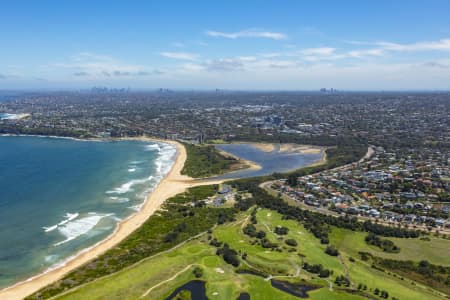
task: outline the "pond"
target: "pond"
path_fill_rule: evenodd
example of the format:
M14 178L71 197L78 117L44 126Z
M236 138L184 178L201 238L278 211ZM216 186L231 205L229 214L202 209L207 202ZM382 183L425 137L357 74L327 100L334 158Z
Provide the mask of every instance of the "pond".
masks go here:
M206 286L205 288L206 283L203 281L199 280L193 280L179 287L170 294L166 299L166 300L170 300L174 299L177 294L184 290L187 290L191 292L191 298L197 300L208 300L207 296L206 295Z
M250 295L248 293L242 292L244 293L241 293L237 299L238 300L250 300Z
M273 287L290 294L297 297L303 298L307 298L309 297L307 293L309 291L317 289L317 287L312 286L304 284L296 284L284 281L280 281L272 279L271 282L272 287Z

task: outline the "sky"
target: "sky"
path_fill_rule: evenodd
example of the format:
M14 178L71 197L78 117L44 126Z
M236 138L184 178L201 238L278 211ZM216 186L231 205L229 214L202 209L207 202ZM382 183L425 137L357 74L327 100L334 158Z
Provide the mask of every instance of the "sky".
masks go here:
M284 90L316 90L323 87L341 90L450 90L450 0L358 0L333 1L267 0L151 1L121 0L33 1L15 0L0 2L0 89L75 89L99 86L144 89L164 88L183 89Z

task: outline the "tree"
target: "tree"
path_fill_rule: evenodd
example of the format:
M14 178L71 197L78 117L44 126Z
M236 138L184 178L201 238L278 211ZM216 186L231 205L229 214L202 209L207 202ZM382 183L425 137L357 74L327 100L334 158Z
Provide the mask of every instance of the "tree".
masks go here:
M324 278L325 278L329 277L330 273L331 272L327 269L322 269L319 273L319 277Z
M298 245L297 241L294 239L289 239L285 240L285 243L290 246L294 247Z
M277 226L274 231L276 234L281 235L286 235L288 233L289 229L287 227L281 226Z
M327 246L327 249L326 247L325 253L331 256L338 256L339 254L338 250L333 246Z
M194 276L197 278L199 278L203 276L203 269L199 267L195 267L193 271Z
M297 184L297 176L296 174L292 174L290 175L289 175L287 179L287 183L292 187L295 187Z

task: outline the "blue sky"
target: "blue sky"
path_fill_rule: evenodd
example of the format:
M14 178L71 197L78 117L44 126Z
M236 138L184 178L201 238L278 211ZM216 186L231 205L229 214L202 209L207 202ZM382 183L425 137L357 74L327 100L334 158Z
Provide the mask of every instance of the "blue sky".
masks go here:
M0 9L0 89L33 88L86 88L99 85L113 87L151 88L240 89L315 90L321 87L332 87L344 90L365 90L450 89L450 0L333 1L258 1L254 0L240 1L83 1L14 0L1 2Z

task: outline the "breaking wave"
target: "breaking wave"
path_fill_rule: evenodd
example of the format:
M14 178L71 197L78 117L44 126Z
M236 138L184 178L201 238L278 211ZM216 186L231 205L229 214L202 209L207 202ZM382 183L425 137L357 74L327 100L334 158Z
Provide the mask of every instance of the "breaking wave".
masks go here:
M123 198L117 197L109 197L110 200L112 200L117 203L122 203L129 202L130 200L129 198L121 197Z
M150 145L146 145L145 148L146 151L151 151L155 150L160 151L161 149L160 145L158 144L148 144Z
M61 226L65 224L78 217L79 215L79 213L66 213L65 218L64 220L55 225L50 226L46 227L43 227L44 231L46 232L50 232L58 228L58 226Z
M61 226L58 226L59 233L63 235L66 239L60 242L54 244L54 246L58 246L62 244L66 243L77 238L82 235L86 234L91 230L99 223L101 219L112 216L114 214L103 214L89 213L88 216L70 221Z
M150 187L146 192L151 191L156 185L170 170L172 166L173 162L174 155L176 154L176 149L173 145L167 144L150 144L145 146L146 151L150 151L157 150L159 155L154 162L155 170L154 174L146 178L136 179L131 180L111 190L106 191L106 194L117 194L115 195L125 194L134 191L133 187L137 185L142 185L150 182L152 183ZM132 162L132 165L129 166L128 172L132 173L136 171L136 167L135 165L139 162Z
M153 176L149 176L148 178L140 179L135 179L121 185L121 186L114 189L106 192L108 194L124 194L134 190L131 188L136 185L143 184L153 179Z

